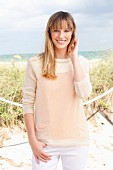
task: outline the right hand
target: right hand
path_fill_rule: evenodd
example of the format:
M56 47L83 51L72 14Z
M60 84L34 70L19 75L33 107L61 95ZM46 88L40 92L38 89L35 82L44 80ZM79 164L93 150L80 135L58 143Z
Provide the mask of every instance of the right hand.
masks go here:
M39 141L34 141L36 142L32 142L32 144L30 144L34 155L37 162L40 163L40 161L47 162L49 159L50 161L52 156L47 154L48 153L45 153L43 148L47 146L48 145L44 143Z

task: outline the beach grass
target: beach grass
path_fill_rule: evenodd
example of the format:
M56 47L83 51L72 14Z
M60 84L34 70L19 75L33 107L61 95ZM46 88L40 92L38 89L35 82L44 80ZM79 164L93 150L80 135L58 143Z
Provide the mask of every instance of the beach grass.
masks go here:
M0 97L19 103L22 103L22 89L24 80L25 72L25 63L23 64L21 63L19 67L19 64L12 63L12 65L10 62L10 65L0 64ZM108 54L105 59L101 60L100 61L98 64L96 62L96 67L94 67L91 69L90 70L90 75L91 81L93 88L92 92L89 98L87 99L89 100L103 93L109 89L113 86L113 53L108 53ZM0 126L4 127L5 126L10 127L16 125L20 123L23 123L23 119L22 108L20 107L14 106L4 102L0 101ZM109 94L110 95L107 95L101 99L100 99L94 103L90 104L90 107L94 108L94 107L98 108L99 107L105 110L110 110L113 106L113 102L110 101L113 100L113 95Z
M19 67L15 64L13 63L11 64L10 62L10 65L6 64L7 65L1 65L0 68L0 91L1 97L6 99L12 101L19 103L22 103L22 88L24 79L25 69L24 67ZM0 126L13 126L14 124L18 124L19 120L21 122L23 122L22 109L22 108L15 106L9 104L4 102L0 102Z
M100 61L99 61L94 64L96 66L91 69L90 70L90 77L92 85L92 92L89 98L89 100L101 95L102 94L105 92L106 92L111 88L113 87L113 52L108 52L105 58L104 59L100 59ZM88 119L91 115L96 115L94 114L100 112L102 113L103 111L109 118L110 120L113 116L113 91L103 97L98 100L97 100L93 102L88 105L86 105L85 110ZM96 124L95 120L95 116L93 116L91 119L91 121L94 123L92 124Z
M102 94L108 90L113 87L113 53L109 52L105 59L100 61L98 65L97 63L97 66L90 70L90 74L91 80L93 86L93 90L91 96L89 97L93 98ZM109 98L111 98L112 93L108 94L110 95L107 95L96 102L101 106L99 107L104 107L102 108L106 109L110 107L110 103Z

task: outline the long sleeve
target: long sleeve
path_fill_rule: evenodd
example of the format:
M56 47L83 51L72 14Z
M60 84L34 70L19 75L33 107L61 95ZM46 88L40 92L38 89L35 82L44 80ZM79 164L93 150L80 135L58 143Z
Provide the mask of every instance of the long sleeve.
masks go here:
M84 100L87 99L90 95L92 90L92 86L90 81L89 72L89 63L87 59L83 58L81 61L81 65L84 72L85 77L80 81L78 82L75 81L74 84L75 87L75 91L78 97Z
M31 65L30 61L28 59L26 71L24 84L23 87L23 114L31 113L32 115L34 112L34 107L36 92L37 80L34 72Z

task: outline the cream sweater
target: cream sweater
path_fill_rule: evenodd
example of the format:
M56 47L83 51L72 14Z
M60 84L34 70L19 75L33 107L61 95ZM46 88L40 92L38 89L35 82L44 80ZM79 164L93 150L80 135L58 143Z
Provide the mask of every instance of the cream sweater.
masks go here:
M91 92L92 88L89 77L89 69L88 60L83 57L80 57L80 62L82 67L85 74L85 78L78 82L74 82L74 77L73 66L70 58L66 59L56 59L56 75L58 76L56 80L49 80L44 78L41 74L42 70L41 69L42 61L40 57L36 56L28 60L27 65L25 80L23 88L23 114L27 114L29 113L34 114L35 123L36 131L36 135L37 139L41 141L46 143L50 146L80 146L88 145L88 138L89 138L87 122L85 116L83 106L83 100L88 98Z

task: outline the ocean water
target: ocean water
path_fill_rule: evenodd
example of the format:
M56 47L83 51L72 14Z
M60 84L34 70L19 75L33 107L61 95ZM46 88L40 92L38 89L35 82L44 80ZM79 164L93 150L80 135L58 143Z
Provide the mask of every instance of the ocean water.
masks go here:
M5 62L10 62L14 60L19 61L26 61L31 57L37 55L36 53L26 54L28 53L24 54L20 54L19 53L15 54L6 54L0 55L0 61ZM79 55L81 55L90 60L94 59L98 59L107 57L108 55L108 51L82 51L84 52L79 52ZM17 56L18 55L22 57L20 58L15 56Z

